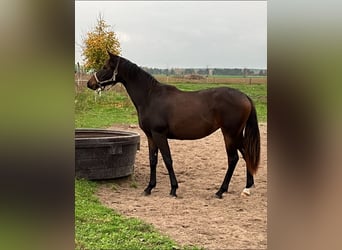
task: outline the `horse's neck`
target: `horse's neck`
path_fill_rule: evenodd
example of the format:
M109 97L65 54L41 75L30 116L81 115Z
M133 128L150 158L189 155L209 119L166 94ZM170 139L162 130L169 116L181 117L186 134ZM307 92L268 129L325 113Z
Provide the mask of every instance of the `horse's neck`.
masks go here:
M136 79L127 79L124 83L124 85L132 101L137 109L139 108L137 107L142 107L146 104L148 97L150 88L152 87L153 83L145 80L146 81L139 81L138 78Z

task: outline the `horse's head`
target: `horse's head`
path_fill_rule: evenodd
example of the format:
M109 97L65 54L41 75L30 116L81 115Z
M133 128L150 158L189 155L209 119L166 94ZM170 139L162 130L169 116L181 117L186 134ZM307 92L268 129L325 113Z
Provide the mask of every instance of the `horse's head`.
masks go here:
M118 70L119 66L120 58L119 56L114 55L108 51L109 57L102 69L94 73L87 83L88 88L95 90L99 89L103 89L105 86L110 85L114 85L118 82L120 82L120 81L117 75L118 75Z

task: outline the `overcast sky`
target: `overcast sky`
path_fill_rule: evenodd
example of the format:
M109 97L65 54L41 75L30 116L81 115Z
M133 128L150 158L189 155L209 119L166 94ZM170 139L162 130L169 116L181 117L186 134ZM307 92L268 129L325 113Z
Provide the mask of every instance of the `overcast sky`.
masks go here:
M102 14L107 24L111 25L112 30L118 35L122 51L122 56L141 66L164 68L186 67L191 68L235 68L267 68L267 1L261 1L164 1L75 1L75 62L82 63L81 48L82 40L88 31L92 30L96 25L98 16Z

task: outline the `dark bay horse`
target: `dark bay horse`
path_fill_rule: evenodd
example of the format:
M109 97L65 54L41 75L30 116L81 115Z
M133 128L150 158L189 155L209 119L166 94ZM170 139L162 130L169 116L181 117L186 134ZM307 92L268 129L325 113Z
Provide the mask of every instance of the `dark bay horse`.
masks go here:
M217 198L222 198L222 194L228 191L228 186L239 158L238 149L246 162L247 183L245 190L251 188L254 184L253 174L257 171L260 157L260 136L255 107L251 99L243 93L235 89L224 87L188 92L182 91L173 86L160 83L156 79L136 65L128 60L108 52L109 57L102 69L95 73L86 84L92 90L102 89L107 85L113 85L120 82L124 85L138 113L139 125L146 135L148 140L150 168L150 181L144 192L147 195L151 194L151 190L156 186L156 170L158 149L160 151L170 177L171 189L170 195L176 197L176 191L179 186L173 169L173 164L168 139L192 140L202 138L209 135L220 128L223 134L228 160L228 168L222 184L216 194Z

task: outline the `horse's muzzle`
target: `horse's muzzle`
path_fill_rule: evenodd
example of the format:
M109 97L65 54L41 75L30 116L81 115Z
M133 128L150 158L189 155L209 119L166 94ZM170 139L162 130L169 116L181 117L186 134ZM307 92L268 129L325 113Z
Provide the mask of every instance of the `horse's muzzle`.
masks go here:
M87 83L87 87L93 90L95 90L99 87L95 79L94 80L94 76L92 76Z

